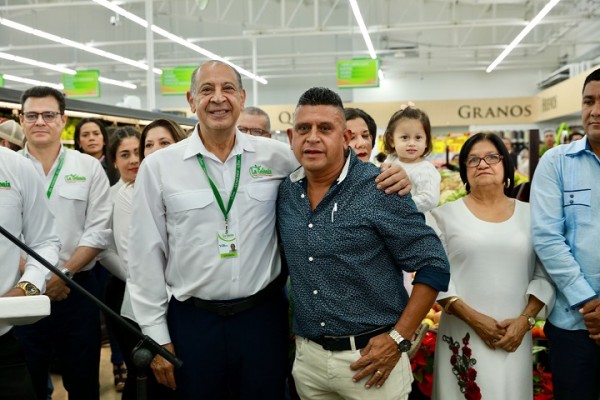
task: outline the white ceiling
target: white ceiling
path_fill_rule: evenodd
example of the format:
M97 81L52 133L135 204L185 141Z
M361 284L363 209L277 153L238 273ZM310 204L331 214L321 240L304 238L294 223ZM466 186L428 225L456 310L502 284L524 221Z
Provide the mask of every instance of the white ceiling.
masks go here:
M312 76L335 75L335 60L356 57L368 57L368 53L347 0L127 0L118 2L125 9L143 18L147 4L152 4L155 24L270 80L310 80ZM431 73L450 71L483 71L548 0L358 0L385 75L396 76L414 72ZM122 17L114 24L115 14L89 0L0 0L0 17L136 60L147 60L145 29ZM600 0L562 0L497 69L534 70L547 74L565 64L594 60L600 56ZM146 80L145 71L43 39L0 25L0 51L49 63L56 63L75 69L100 69L102 77L129 81L144 87ZM184 47L154 35L155 66L161 68L198 64L204 57ZM61 82L59 73L0 59L0 72L44 81Z

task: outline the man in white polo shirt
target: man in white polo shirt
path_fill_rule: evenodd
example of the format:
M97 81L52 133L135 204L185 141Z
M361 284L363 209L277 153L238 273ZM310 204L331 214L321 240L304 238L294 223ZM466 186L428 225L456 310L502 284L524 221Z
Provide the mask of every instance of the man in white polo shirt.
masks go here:
M90 271L94 265L96 256L106 247L111 233L109 221L111 216L112 208L109 198L109 183L101 165L94 157L63 147L61 143L61 133L68 117L64 116L65 100L62 93L53 88L38 86L26 90L21 97L22 110L21 121L27 140L23 155L32 162L35 169L45 181L47 202L56 219L56 229L62 245L59 260L59 268L86 289L94 294L99 292L94 276ZM17 328L17 336L22 342L35 389L39 400L47 398L47 384L49 365L54 351L62 367L63 383L71 399L99 399L100 326L98 310L94 304L70 289L59 277L52 275L47 284L46 294L52 299L51 316L32 325Z
M29 161L10 150L0 147L0 203L2 210L0 214L0 226L16 237L21 237L25 243L51 264L57 263L60 243L54 229L54 219L45 201L42 181ZM37 295L44 292L50 271L30 256L26 259L22 275L19 269L21 252L19 247L0 235L0 253L2 257L0 264L0 296L4 297ZM0 320L0 397L10 394L10 398L27 399L35 399L35 395L21 349L15 337L11 326Z

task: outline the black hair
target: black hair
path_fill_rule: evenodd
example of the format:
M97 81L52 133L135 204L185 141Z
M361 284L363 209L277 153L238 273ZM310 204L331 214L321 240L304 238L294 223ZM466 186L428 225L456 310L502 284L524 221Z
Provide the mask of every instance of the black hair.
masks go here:
M24 91L21 96L21 108L24 113L24 104L28 98L32 97L35 98L42 98L50 96L54 97L57 101L59 108L60 114L64 114L66 106L66 103L64 94L58 90L51 87L45 86L34 86Z
M515 168L510 155L500 136L493 133L477 133L469 138L464 144L461 149L459 157L459 170L461 179L465 186L467 193L470 193L470 185L467 179L467 169L466 162L473 146L477 143L483 141L489 141L495 146L498 152L502 157L502 161L504 172L503 182L504 182L504 194L511 197L514 186L514 172Z
M115 163L116 159L117 151L119 147L124 140L128 138L133 137L140 139L140 132L135 128L131 126L125 126L117 128L113 131L109 145L108 156L109 161L111 165Z
M375 141L377 133L377 127L375 122L373 118L367 113L363 110L358 108L344 108L345 117L346 121L354 120L359 118L364 120L371 136L372 146L375 147Z
M587 76L585 80L583 85L582 92L584 91L587 84L593 81L600 81L600 68L595 70Z

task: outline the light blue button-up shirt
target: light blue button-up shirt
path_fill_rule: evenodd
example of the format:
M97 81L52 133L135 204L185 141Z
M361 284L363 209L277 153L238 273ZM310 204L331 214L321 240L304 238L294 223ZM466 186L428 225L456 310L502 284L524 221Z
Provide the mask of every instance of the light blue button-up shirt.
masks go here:
M538 255L556 286L557 297L555 306L549 317L550 322L560 328L569 330L586 329L582 316L578 310L584 303L600 294L600 250L598 246L600 238L600 159L591 149L587 137L567 145L561 145L550 150L542 157L534 175L531 191L531 208L533 243Z

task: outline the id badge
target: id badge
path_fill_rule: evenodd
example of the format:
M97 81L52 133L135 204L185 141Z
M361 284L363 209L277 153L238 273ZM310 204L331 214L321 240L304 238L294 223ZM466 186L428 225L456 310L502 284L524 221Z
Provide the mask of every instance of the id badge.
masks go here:
M230 231L229 232L223 231L217 232L218 239L219 253L221 258L233 258L238 257L238 248L236 235Z

